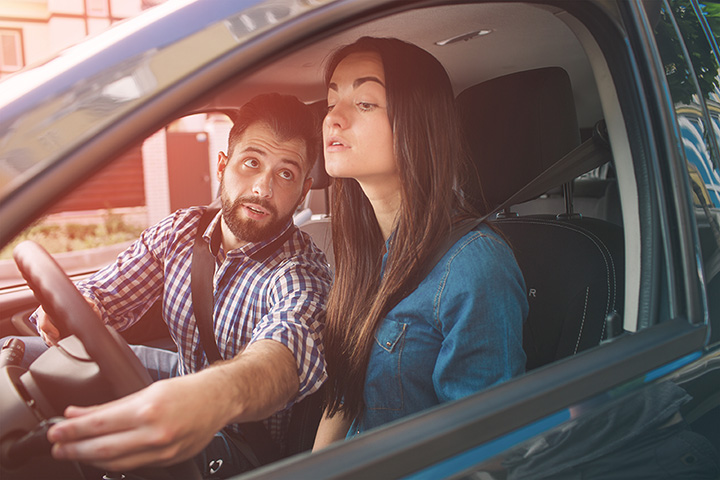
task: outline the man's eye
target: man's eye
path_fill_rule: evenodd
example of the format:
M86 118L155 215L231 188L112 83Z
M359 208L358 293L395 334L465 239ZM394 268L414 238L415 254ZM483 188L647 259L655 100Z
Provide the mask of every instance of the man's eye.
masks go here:
M335 105L328 104L327 109L328 112L331 112L333 109Z
M258 160L253 158L248 158L250 159L246 159L243 163L246 167L252 168L256 168L260 165L259 164Z
M290 171L288 170L284 170L279 173L279 174L281 177L282 178L289 181L293 180L295 178L294 174Z

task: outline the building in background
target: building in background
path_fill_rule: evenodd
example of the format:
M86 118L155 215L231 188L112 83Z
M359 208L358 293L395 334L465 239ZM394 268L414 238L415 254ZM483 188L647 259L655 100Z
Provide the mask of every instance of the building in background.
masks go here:
M27 65L42 61L54 53L76 43L88 36L96 34L106 29L114 23L136 15L144 10L165 0L0 0L0 78L14 72Z

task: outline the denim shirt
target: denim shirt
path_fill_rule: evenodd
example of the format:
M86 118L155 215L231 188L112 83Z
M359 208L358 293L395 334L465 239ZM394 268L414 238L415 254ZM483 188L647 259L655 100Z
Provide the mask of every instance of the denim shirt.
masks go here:
M445 402L461 398L524 372L526 358L522 346L522 328L528 312L525 283L512 251L504 240L485 223L456 242L415 290L392 309L377 330L367 369L364 391L364 409L351 426L348 437L372 428ZM383 269L387 258L387 253L383 261Z

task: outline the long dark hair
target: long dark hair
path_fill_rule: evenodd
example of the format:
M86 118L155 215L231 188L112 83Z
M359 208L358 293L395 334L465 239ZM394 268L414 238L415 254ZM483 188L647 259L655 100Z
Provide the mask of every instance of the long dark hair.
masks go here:
M469 166L460 126L457 118L453 93L449 77L440 63L425 50L397 39L363 37L353 44L340 48L330 58L325 73L326 85L341 60L353 53L375 52L380 55L384 67L388 114L393 133L394 151L401 180L401 205L389 249L390 253L381 280L381 263L385 248L385 242L371 205L356 180L336 178L333 182L332 232L336 266L335 280L329 296L325 340L328 367L327 410L330 416L340 412L349 419L357 416L363 407L363 391L368 360L376 329L388 312L390 301L404 297L404 290L450 232L453 223L457 218L481 215L464 199L462 180L471 177L464 172Z

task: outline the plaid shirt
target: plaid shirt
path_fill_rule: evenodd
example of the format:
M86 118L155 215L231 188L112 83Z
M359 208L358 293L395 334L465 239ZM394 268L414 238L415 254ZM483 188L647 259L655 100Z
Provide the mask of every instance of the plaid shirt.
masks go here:
M262 339L272 339L285 345L296 357L300 386L299 395L288 406L319 389L326 377L322 338L325 310L325 300L331 284L331 275L325 256L312 242L306 234L290 224L295 231L281 247L261 263L249 257L277 237L258 243L251 243L226 253L219 247L214 278L214 331L219 351L223 358L230 359L241 353L244 348ZM191 260L194 238L205 207L194 207L178 211L142 233L139 239L117 258L116 262L99 271L90 278L78 284L80 291L100 307L105 322L120 332L137 322L155 301L162 297L163 317L178 348L180 374L196 372L208 366L194 318L190 287ZM270 417L266 424L275 440L282 443L289 417L287 409ZM219 213L206 229L204 236L209 246L211 234L220 220Z

